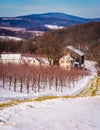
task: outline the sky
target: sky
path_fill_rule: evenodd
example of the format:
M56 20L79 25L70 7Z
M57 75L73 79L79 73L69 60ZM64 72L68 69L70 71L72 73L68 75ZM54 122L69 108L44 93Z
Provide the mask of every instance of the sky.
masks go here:
M86 18L94 18L99 17L100 19L100 0L0 0L0 17L12 17L31 14L36 14L52 12L59 12L73 15Z

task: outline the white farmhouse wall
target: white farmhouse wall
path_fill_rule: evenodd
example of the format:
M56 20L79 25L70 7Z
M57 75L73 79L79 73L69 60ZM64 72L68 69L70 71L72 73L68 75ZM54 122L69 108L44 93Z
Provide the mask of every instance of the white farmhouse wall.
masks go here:
M59 62L59 66L62 68L69 70L70 70L72 66L72 62L75 60L69 55L71 54L68 54L66 55L61 58L60 58Z

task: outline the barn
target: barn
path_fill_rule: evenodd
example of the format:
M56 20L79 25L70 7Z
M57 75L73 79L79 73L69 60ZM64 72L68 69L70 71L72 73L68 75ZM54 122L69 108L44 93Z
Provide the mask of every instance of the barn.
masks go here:
M84 63L84 53L83 52L79 50L74 48L75 47L69 46L67 46L64 50L64 56L59 59L59 66L61 67L69 70L73 67L78 66L76 67L81 67Z
M64 52L67 53L69 53L71 56L72 57L74 58L75 62L74 64L79 64L79 66L83 65L84 63L84 53L81 51L71 46L68 46L66 47Z

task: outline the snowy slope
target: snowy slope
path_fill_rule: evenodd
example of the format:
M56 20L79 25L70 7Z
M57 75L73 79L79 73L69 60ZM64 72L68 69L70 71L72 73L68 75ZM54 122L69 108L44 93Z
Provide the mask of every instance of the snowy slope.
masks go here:
M63 29L64 27L63 26L51 25L45 24L44 26L50 29Z
M96 67L95 67L97 63L93 61L91 61L85 60L84 67L89 70L91 75L93 76L97 76L97 71Z
M93 98L86 97L88 98L70 99L61 99L49 100L42 102L31 102L18 105L13 107L7 108L1 111L0 112L0 130L100 130L100 97L91 97Z
M0 110L0 130L100 130L100 96L94 96L96 97L76 98L72 99L68 98L68 99L61 98L39 102L34 101L23 103L18 104L20 105L15 105L10 107L6 107L2 110ZM68 89L62 93L53 91L49 91L47 90L44 94L43 92L34 94L27 94L23 93L23 94L17 92L15 93L5 89L4 90L0 84L0 104L8 102L13 99L15 100L20 99L27 99L34 98L45 95L74 95L79 93L88 86L88 84L91 78L95 77L97 75L96 71L95 66L96 63L91 61L85 61L85 67L91 71L90 76L85 77L78 82L76 83L74 89L72 86L68 91Z
M0 36L0 39L9 40L20 41L24 39L16 37L10 36Z
M95 66L96 62L90 61L85 61L85 68L89 70L90 71L90 75L88 76L86 76L81 79L79 79L78 83L77 80L74 84L74 88L73 85L73 84L69 87L64 88L62 93L59 89L59 91L56 91L52 85L51 89L50 90L48 85L48 88L44 90L43 88L39 93L38 92L36 93L30 92L30 94L23 93L23 94L16 92L12 92L6 89L3 89L2 86L2 82L0 82L0 102L8 100L24 99L35 98L41 96L56 95L56 96L69 95L76 95L78 94L83 90L88 87L90 80L96 76L97 76L97 69L96 71ZM6 88L10 87L8 86L10 85L6 86Z
M7 86L5 90L4 88L3 90L2 85L1 83L0 90L0 102L11 100L22 99L28 99L32 98L31 99L42 96L53 96L51 95L58 96L68 96L66 95L74 96L78 94L83 90L88 87L90 80L94 77L90 76L88 76L84 77L85 78L79 80L77 83L77 81L74 83L75 87L73 87L73 83L70 87L67 87L63 88L63 92L60 91L62 90L56 91L54 87L52 85L51 89L49 89L49 85L44 91L44 89L40 89L42 90L38 93L37 91L37 93L33 93L33 91L30 92L30 94L25 93L15 92L12 91L12 92L7 89Z

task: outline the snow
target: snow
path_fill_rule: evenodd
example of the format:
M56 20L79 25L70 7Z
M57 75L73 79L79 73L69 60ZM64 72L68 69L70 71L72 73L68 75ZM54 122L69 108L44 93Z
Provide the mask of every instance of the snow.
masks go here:
M20 41L24 39L16 37L10 36L0 36L0 40L1 39L11 40Z
M85 55L84 54L83 52L79 50L74 48L75 47L69 46L66 47L71 50L72 50L81 56Z
M24 32L22 33L26 32L34 34L36 36L43 35L45 33L42 31L38 31L26 30L25 28L15 27L0 27L2 29L11 30L11 31ZM17 40L16 37L11 37L9 38L14 38L13 41L14 39ZM2 36L0 37L5 39L5 36ZM20 20L20 18L16 18L19 20ZM22 38L17 38L20 40ZM6 17L5 19L7 19ZM9 37L8 35L7 37ZM14 19L15 19L15 18L14 17Z
M29 31L25 31L33 34L36 36L40 36L44 34L44 32L42 31L35 31L27 30Z
M4 29L14 31L25 31L26 29L25 28L13 27L0 27L2 29Z
M100 96L96 96L94 97L74 98L73 99L69 98L68 99L62 98L55 99L39 102L33 101L29 102L21 103L18 105L13 106L9 107L5 107L4 109L0 110L0 130L100 130ZM36 94L30 93L30 94L15 92L10 91L6 89L3 89L0 81L0 104L9 102L15 100L20 99L33 99L37 97L48 95L75 95L79 93L88 86L90 79L95 77L97 74L95 67L96 62L90 61L85 61L85 68L89 70L90 72L90 76L86 76L81 79L77 82L75 83L75 87L70 86L70 89L68 88L62 92L59 91L57 92L53 90L51 91L46 90L45 92L41 91L40 93L34 93Z
M50 29L60 29L65 28L63 26L51 25L45 24L44 26Z
M88 87L90 80L97 76L97 72L95 68L95 66L96 62L90 61L85 61L84 65L86 69L88 69L90 71L90 75L89 76L85 76L77 81L74 82L74 86L73 88L73 83L69 86L71 87L67 87L63 88L63 92L61 92L61 90L56 91L55 88L56 87L51 86L51 88L50 90L48 85L45 90L42 87L40 91L41 92L33 93L33 91L31 91L28 95L26 92L22 93L18 92L13 92L12 90L12 92L8 90L9 86L9 84L5 84L6 86L5 88L7 89L2 88L2 83L0 80L0 102L8 100L24 99L35 98L39 96L46 96L50 95L49 96L53 95L57 96L72 95L70 96L75 95L76 95L80 93L82 91ZM17 88L19 87L18 85Z
M0 61L3 63L12 63L25 64L33 65L38 66L41 64L41 66L49 66L49 61L45 58L40 57L28 56L29 55L24 56L20 54L0 54Z
M6 59L10 60L15 59L20 59L21 55L22 54L1 54L1 59L8 60Z
M91 75L93 76L97 76L97 71L96 67L95 67L97 63L93 61L91 61L85 60L84 67L89 70Z
M22 63L26 64L39 66L40 65L40 61L38 61L38 59L34 57L23 56L21 57Z
M45 66L49 66L49 62L47 58L39 57L36 58L41 62L41 65L47 67Z
M21 54L0 54L0 59L2 63L20 63L21 59Z
M90 76L88 76L84 77L85 78L79 80L79 82L76 81L74 85L76 86L74 88L72 83L71 86L66 88L67 87L63 88L63 92L61 92L61 90L56 91L55 89L56 88L52 86L50 90L49 87L49 86L44 90L45 89L41 89L39 93L37 93L39 92L35 93L32 91L31 90L30 94L25 93L25 92L22 94L18 92L12 92L8 90L7 90L7 87L5 87L6 89L4 89L0 86L0 102L11 100L22 99L28 99L32 98L31 99L42 96L68 96L66 95L74 96L78 94L88 86L89 82L92 77Z
M0 126L1 130L44 130L99 130L100 128L100 97L88 97L86 98L67 99L59 99L49 100L41 102L33 102L23 103L19 105L12 107L7 108L1 111L0 112L0 117L2 121L0 124Z

